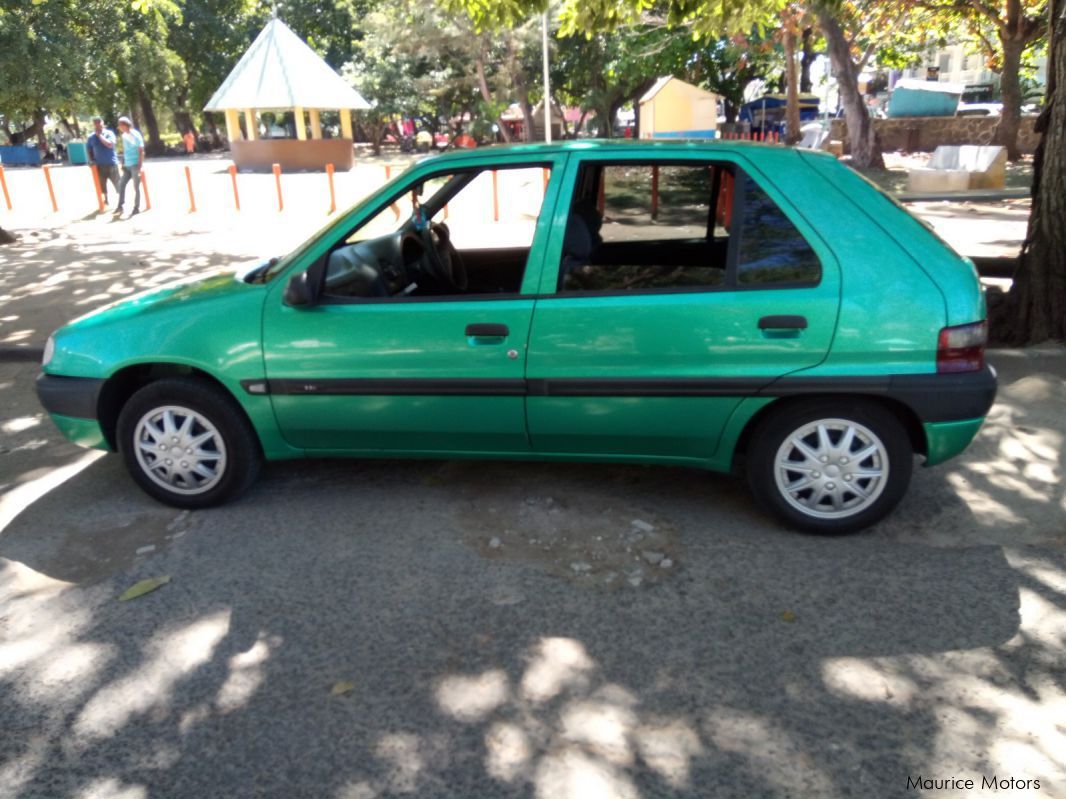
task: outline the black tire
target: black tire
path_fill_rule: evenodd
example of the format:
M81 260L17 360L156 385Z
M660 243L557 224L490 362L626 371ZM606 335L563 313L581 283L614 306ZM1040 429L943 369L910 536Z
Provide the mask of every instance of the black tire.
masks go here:
M823 534L844 534L860 531L882 519L900 502L908 487L913 467L913 451L907 430L891 411L873 402L841 397L791 402L770 413L754 432L748 451L746 474L749 487L755 498L791 528ZM849 448L844 446L848 430L852 431ZM873 446L875 453L855 461ZM798 438L806 451L794 442ZM823 445L822 431L829 446ZM817 422L826 422L819 431ZM867 477L880 472L880 477Z
M117 444L130 475L144 491L161 502L178 508L197 509L219 505L236 497L249 488L258 475L263 459L261 447L255 432L234 399L225 391L206 381L189 378L164 378L151 383L138 390L125 404L119 416L117 428ZM150 471L157 473L163 482L170 470L158 460L168 453L156 452L156 441L141 422L153 412L161 413L170 407L172 420L182 422L190 416L177 413L177 408L195 413L190 423L189 444L213 428L215 435L208 438L206 459L200 460L200 447L183 450L190 456L186 462L180 462L182 449L173 458L180 465L203 463L214 476L207 478L187 472L195 480L204 480L202 487L184 483L180 477L169 488L151 477ZM139 458L138 449L148 450ZM138 447L138 435L145 445ZM164 447L172 446L168 440L163 442ZM155 468L148 468L149 460Z

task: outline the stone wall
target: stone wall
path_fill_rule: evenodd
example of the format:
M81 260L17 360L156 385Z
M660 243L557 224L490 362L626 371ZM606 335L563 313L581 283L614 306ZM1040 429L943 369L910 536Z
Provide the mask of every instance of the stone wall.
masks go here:
M875 119L874 123L885 151L931 152L941 145L962 145L967 144L984 145L991 144L999 117L919 117ZM1040 137L1032 130L1037 116L1023 116L1020 123L1018 143L1022 153L1033 153ZM831 119L830 138L844 141L847 152L846 124L844 119Z

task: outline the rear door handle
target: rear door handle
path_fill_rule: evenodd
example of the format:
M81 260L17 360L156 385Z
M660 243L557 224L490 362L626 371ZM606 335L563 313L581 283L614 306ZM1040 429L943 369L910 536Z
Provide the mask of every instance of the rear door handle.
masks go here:
M804 330L809 326L806 317L799 315L771 315L762 317L758 320L758 326L760 330Z
M509 328L505 324L483 323L476 323L474 324L468 324L465 329L465 334L468 337L483 338L503 338L509 336Z

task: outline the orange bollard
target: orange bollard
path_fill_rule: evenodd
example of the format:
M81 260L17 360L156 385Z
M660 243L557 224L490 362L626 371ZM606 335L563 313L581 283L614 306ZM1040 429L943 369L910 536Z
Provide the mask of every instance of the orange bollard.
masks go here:
M0 164L0 188L3 194L7 209L10 211L12 210L12 204L7 185L3 167Z
M542 169L543 177L543 191L545 195L549 184L550 176L550 171L547 167Z
M496 170L492 170L493 211L493 220L497 223L499 220L499 210L498 187L498 174Z
M229 173L231 177L234 198L235 208L239 213L240 210L240 203L237 182L237 167L232 163L228 168Z
M196 208L195 198L192 184L190 167L185 165L184 169L189 197L190 204L189 213L195 213L197 209Z
M147 180L145 171L142 166L140 174L141 185L145 203L145 211L150 211L152 207L149 193Z
M58 212L58 207L51 176L51 166L46 165L43 168L44 175L48 190L51 203L53 208L53 212Z
M279 164L276 163L272 165L272 170L275 177L278 203L278 211L282 213L284 206L280 178L281 172L281 168Z
M394 213L397 220L399 220L402 216L401 208L394 202L389 206ZM386 164L384 167L385 180L386 184L391 178L391 165Z
M658 166L652 166L652 173L651 198L651 219L656 220L658 215L659 195L659 170Z
M90 170L92 177L99 209L101 213L105 211L105 203L103 197L102 187L99 178L99 174L97 168L93 165L88 165L88 169Z
M334 165L331 163L326 165L326 171L328 182L330 201L330 205L328 213L331 214L336 211L336 205L334 181Z

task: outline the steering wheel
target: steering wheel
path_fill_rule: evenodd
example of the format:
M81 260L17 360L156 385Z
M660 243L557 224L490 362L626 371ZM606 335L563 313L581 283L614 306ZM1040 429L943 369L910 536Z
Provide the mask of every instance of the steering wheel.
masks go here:
M465 291L468 286L468 275L461 256L452 244L448 227L442 223L433 223L422 232L422 240L425 246L425 255L424 260L433 276L443 287L456 291Z

